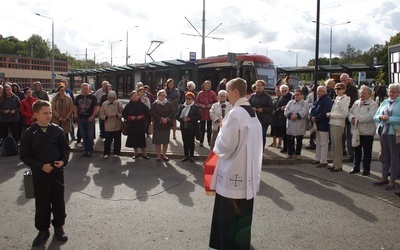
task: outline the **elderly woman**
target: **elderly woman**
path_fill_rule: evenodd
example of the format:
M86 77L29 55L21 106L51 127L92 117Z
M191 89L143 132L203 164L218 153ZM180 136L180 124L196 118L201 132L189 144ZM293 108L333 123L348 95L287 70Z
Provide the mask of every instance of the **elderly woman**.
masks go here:
M279 117L280 123L283 124L285 128L286 128L286 120L287 120L284 114L285 109L287 104L293 97L289 86L285 84L284 84L279 87L282 94L278 100L278 102L276 106L275 111ZM283 149L279 152L283 153L287 153L287 146L286 129L283 130L284 133L283 136Z
M130 97L130 101L124 108L122 112L122 116L127 122L127 132L128 136L126 142L126 147L134 148L134 152L133 159L137 159L139 155L138 148L141 148L142 156L145 159L150 159L146 152L146 139L145 135L146 131L146 120L150 113L148 108L141 100L136 90L132 90Z
M200 110L198 106L194 104L194 99L195 97L193 93L187 92L185 95L185 103L181 105L178 114L177 118L180 123L180 128L182 135L183 144L184 150L184 158L180 161L185 162L189 160L192 164L194 161L194 155L195 143L194 145L195 132L197 124L200 119L201 115Z
M275 147L280 148L282 147L282 143L284 132L286 129L284 126L284 121L283 123L281 119L279 119L279 114L276 110L278 106L278 101L282 95L282 92L281 92L279 87L277 85L275 88L275 96L272 100L273 104L272 121L271 126L271 130L270 134L273 139L272 143L268 146L271 147Z
M384 100L374 115L374 121L379 124L377 130L380 137L382 164L382 176L379 181L372 183L376 186L381 186L385 185L386 190L395 190L395 182L398 177L399 171L399 160L400 144L396 144L396 130L400 130L400 100L399 96L400 88L400 84L389 84L389 98ZM391 172L390 181L388 179L389 168Z
M329 122L330 126L331 140L333 152L333 167L329 169L334 172L341 171L342 169L343 150L342 145L342 137L344 130L345 125L345 121L348 115L349 110L350 98L344 94L346 87L344 83L337 83L334 88L336 95L336 97L333 103L331 111L326 114L327 117L330 118Z
M176 139L176 128L177 130L176 115L177 115L180 103L180 94L179 90L175 86L174 80L171 78L169 78L166 83L166 89L165 87L167 98L167 99L171 104L173 109L174 115L172 122L173 128L172 126L173 132L173 139Z
M195 104L199 106L200 107L201 115L200 125L201 127L202 137L200 140L200 147L203 147L206 126L207 124L207 138L209 146L211 145L212 125L212 120L211 120L209 111L210 111L212 104L213 104L218 101L216 93L213 91L211 91L211 82L207 80L202 85L202 89L198 94L195 100Z
M18 124L20 120L20 115L19 117L20 109L20 100L12 91L11 83L5 83L3 91L0 97L0 139L3 139L8 136L9 128L11 131L12 136L17 143L18 140Z
M74 105L73 104L71 97L67 94L66 93L66 89L64 85L59 85L57 88L57 94L53 97L51 102L52 106L52 123L59 125L64 131L65 136L68 142L68 135L71 131L71 118L73 114Z
M153 133L152 143L155 144L157 155L157 161L160 162L161 158L165 161L170 161L166 154L169 142L171 126L172 126L172 120L176 118L176 114L173 109L172 105L166 98L166 91L162 89L157 92L157 99L152 105L151 112L151 116L153 120L154 126L154 135Z
M104 159L108 159L111 151L111 144L114 140L114 157L119 157L121 150L121 124L122 112L123 108L122 103L116 100L117 95L115 91L108 91L108 100L104 102L100 109L99 118L104 121L104 129L105 129L104 133L105 137L103 157Z
M352 171L351 169L350 174L359 173L362 155L365 157L362 159L363 165L363 170L362 175L366 176L370 174L370 170L371 160L375 130L375 123L373 119L376 112L378 108L378 104L371 99L372 91L368 86L362 85L359 92L361 98L355 102L351 108L349 112L348 119L351 123L353 127L357 127L359 131L360 139L360 145L354 148L355 154Z
M250 96L249 101L249 102L253 109L256 113L259 120L262 126L263 146L264 149L266 142L266 133L268 129L268 127L272 122L273 103L272 100L271 96L265 91L266 82L263 80L258 80L255 82L256 88L256 92L255 92Z
M288 153L286 158L290 159L294 153L297 160L300 160L302 147L302 142L303 138L306 133L306 126L307 118L309 111L308 103L304 99L304 95L301 89L296 90L294 95L295 99L288 102L284 114L287 119L287 126L286 130L288 146ZM296 150L294 146L295 141L296 137Z
M315 101L310 113L311 122L316 123L317 128L316 135L316 148L315 159L311 164L318 164L316 168L328 167L327 158L328 151L329 131L330 127L329 126L329 119L327 115L331 110L332 106L332 102L331 98L327 95L326 86L319 86L317 89L317 95L318 99Z
M211 108L210 111L210 116L213 122L212 124L212 128L213 132L212 131L211 149L214 147L215 141L219 132L220 125L223 119L228 112L232 109L232 105L227 101L226 102L227 96L227 91L225 90L220 90L218 93L218 102L214 103Z
M189 81L187 84L187 92L186 90L184 94L187 94L185 93L190 92L194 94L196 99L197 94L196 87L195 83L193 81Z

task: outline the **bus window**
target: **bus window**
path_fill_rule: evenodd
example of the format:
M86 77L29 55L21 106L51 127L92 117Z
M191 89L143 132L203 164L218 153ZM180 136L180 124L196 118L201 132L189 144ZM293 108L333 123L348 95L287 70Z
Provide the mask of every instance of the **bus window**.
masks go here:
M274 90L276 82L276 72L274 68L272 67L268 67L270 68L257 68L258 78L265 81L266 83L265 89L270 90Z

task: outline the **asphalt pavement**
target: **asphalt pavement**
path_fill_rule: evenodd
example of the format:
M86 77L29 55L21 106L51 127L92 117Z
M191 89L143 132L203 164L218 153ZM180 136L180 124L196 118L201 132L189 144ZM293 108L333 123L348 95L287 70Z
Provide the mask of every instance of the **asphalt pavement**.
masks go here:
M102 159L103 140L99 138L96 139L93 157L80 157L82 150L76 147L76 141L71 142L72 151L69 163L65 171L65 196L67 215L65 229L69 234L69 241L62 243L51 237L43 247L32 247L32 242L37 233L34 227L34 199L25 199L23 189L23 174L25 167L17 156L1 157L0 178L0 220L1 228L0 249L191 249L208 249L209 235L214 197L205 195L202 178L202 163L209 150L207 145L201 149L196 141L196 163L180 162L183 153L180 133L178 129L176 141L172 139L168 152L171 161L156 162L154 155L154 146L148 137L148 151L151 159L132 159L132 149L123 147L122 157L116 158ZM287 159L275 148L265 147L260 191L255 199L255 203L252 232L252 244L255 249L400 249L399 231L400 199L381 187L373 187L371 183L380 177L380 163L375 160L372 164L370 177L357 174L349 174L351 163L345 162L343 171L334 173L324 169L318 169L309 162L313 159L314 151L303 149L301 160ZM379 141L374 141L374 154L376 159ZM268 137L267 145L272 141Z

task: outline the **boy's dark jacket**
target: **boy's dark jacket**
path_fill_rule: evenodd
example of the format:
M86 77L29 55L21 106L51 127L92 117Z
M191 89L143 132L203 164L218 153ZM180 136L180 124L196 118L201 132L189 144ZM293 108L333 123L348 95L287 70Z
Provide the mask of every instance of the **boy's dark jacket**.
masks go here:
M50 163L53 167L52 173L55 172L61 172L68 162L70 150L70 148L64 134L64 131L57 125L50 123L47 128L47 132L43 132L37 123L35 123L22 134L20 145L20 160L32 169L33 174L42 174L46 173L42 169L43 164ZM57 161L62 160L65 165L61 168L57 168L53 166L54 161Z

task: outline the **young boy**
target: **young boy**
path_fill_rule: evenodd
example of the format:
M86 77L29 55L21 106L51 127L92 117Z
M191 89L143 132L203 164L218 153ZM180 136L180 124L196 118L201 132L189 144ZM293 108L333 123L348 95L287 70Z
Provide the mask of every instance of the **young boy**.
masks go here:
M66 215L65 211L64 192L64 180L63 171L68 162L70 150L69 146L64 135L64 131L58 126L51 123L52 115L52 110L51 105L48 101L38 100L32 106L34 117L37 121L22 134L20 145L20 157L21 161L31 168L33 175L36 211L35 216L35 227L40 231L33 242L33 246L38 246L44 244L51 234L49 232L51 213L53 214L53 219L51 222L54 228L54 235L61 241L67 241L68 237L63 228Z

